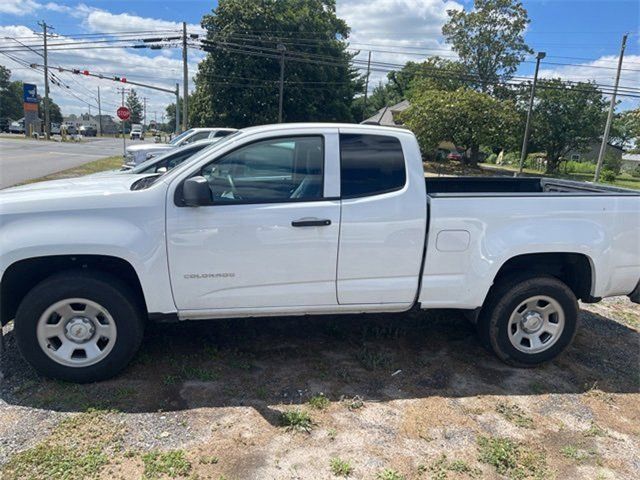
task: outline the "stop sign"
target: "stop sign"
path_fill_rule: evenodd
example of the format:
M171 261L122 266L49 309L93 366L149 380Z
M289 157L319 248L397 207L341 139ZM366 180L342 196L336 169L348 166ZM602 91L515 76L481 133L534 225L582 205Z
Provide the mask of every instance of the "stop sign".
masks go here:
M126 107L122 106L117 109L117 114L118 118L124 121L128 120L130 117L130 110Z

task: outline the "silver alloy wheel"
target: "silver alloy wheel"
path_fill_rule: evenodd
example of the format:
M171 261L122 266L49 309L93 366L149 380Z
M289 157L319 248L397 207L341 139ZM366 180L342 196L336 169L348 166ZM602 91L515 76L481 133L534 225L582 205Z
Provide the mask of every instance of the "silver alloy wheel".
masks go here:
M39 345L45 354L57 363L62 365L81 368L95 364L104 359L111 351L115 345L117 334L116 324L106 308L91 300L80 298L70 298L59 301L48 307L40 317L37 324L37 337Z
M520 303L511 315L508 324L508 334L510 342L517 350L529 354L540 353L552 347L558 340L562 334L565 324L565 315L564 310L558 301L548 296L541 295L531 297Z

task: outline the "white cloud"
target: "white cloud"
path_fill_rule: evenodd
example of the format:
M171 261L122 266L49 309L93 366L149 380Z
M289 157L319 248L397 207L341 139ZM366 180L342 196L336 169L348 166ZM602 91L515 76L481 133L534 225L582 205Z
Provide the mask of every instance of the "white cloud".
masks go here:
M125 13L119 14L114 14L104 10L98 9L89 9L84 21L85 25L90 31L99 32L149 31L150 30L174 30L177 32L182 30L182 23L151 18L137 16ZM189 24L187 27L190 31L202 31L200 25Z
M539 74L540 78L560 78L571 81L593 81L611 90L615 82L616 69L619 56L613 55L607 55L590 62L584 61L578 65L556 66L544 68L544 59ZM620 93L624 93L624 87L636 89L640 86L640 55L626 55L623 60L620 82ZM617 109L637 108L640 103L640 99L622 96L617 97L621 102Z
M448 17L446 11L452 9L462 9L461 5L453 1L433 0L346 0L337 2L337 15L346 20L352 30L350 41L352 47L362 50L357 59L366 60L369 50L407 50L417 52L411 55L400 53L372 52L372 62L382 62L402 64L408 61L419 61L429 56L439 55L445 57L452 56L451 48L443 41L441 30ZM386 77L386 73L373 71L370 78L370 89Z
M70 10L69 7L50 2L45 4L32 0L3 0L0 4L0 13L16 16L23 16L32 14L42 10L47 10L57 12L66 12Z

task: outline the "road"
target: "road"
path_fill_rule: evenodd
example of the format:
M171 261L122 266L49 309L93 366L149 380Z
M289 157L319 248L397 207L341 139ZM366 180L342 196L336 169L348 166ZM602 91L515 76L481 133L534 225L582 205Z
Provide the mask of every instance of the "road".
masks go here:
M5 188L32 179L37 178L84 164L105 157L117 155L122 155L123 150L122 139L110 138L97 138L85 139L77 143L65 143L49 141L13 138L4 135L0 137L0 188Z

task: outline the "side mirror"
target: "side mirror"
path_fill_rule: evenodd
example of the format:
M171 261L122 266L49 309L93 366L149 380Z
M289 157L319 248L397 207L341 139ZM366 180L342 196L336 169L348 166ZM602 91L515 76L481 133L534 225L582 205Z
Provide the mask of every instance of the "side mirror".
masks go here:
M212 202L212 197L210 188L207 180L201 176L196 176L186 180L183 185L183 197L185 205L192 207L195 207L203 205L210 205Z

